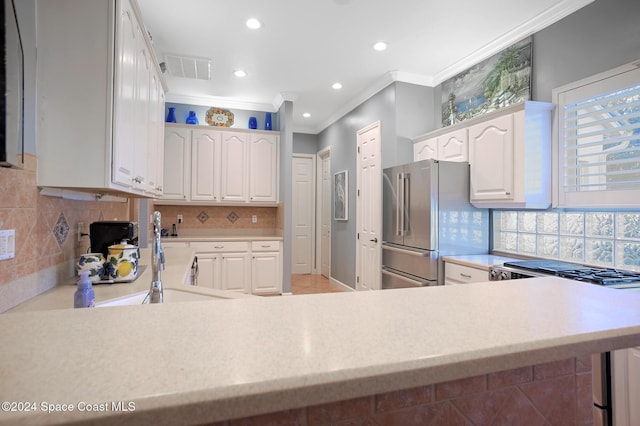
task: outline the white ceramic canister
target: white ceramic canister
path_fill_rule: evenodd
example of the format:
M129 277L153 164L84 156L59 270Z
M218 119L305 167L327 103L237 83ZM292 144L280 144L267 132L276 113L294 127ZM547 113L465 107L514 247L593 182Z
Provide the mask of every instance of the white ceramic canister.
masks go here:
M105 259L102 253L87 253L80 256L76 264L76 270L78 275L83 271L89 271L89 278L92 282L96 282L102 280L105 274Z
M109 279L113 279L115 281L130 281L136 278L138 267L138 263L140 255L139 247L129 244L125 240L118 244L112 245L108 247L108 253L106 265L106 271Z

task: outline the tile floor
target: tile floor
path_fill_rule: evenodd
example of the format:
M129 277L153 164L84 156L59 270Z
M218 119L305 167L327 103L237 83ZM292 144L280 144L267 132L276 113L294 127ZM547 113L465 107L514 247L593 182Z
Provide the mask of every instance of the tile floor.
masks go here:
M292 295L307 294L327 293L336 292L340 292L345 291L340 287L331 283L326 277L319 275L303 274L305 275L292 275L291 282Z

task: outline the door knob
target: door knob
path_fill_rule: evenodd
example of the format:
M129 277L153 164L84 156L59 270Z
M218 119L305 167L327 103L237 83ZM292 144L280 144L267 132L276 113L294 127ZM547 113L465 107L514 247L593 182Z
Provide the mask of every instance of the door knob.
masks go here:
M377 243L378 241L378 239L376 238L372 239L369 241L372 242Z

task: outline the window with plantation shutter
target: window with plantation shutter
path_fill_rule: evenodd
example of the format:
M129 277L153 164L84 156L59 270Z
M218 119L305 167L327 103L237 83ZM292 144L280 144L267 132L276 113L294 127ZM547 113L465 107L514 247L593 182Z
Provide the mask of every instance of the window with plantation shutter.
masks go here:
M558 124L556 131L557 157L554 162L557 172L555 179L555 200L557 207L640 207L640 73L640 62L621 67L609 72L554 90L554 98L557 102Z

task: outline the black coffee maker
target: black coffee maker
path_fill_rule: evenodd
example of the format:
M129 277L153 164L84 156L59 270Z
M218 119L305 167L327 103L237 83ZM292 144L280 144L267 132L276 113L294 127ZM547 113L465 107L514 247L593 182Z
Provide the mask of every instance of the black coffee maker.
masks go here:
M102 253L106 257L108 253L108 246L119 243L123 240L127 240L128 244L138 245L138 226L136 222L118 221L99 221L90 224L90 232L91 252L96 253Z

